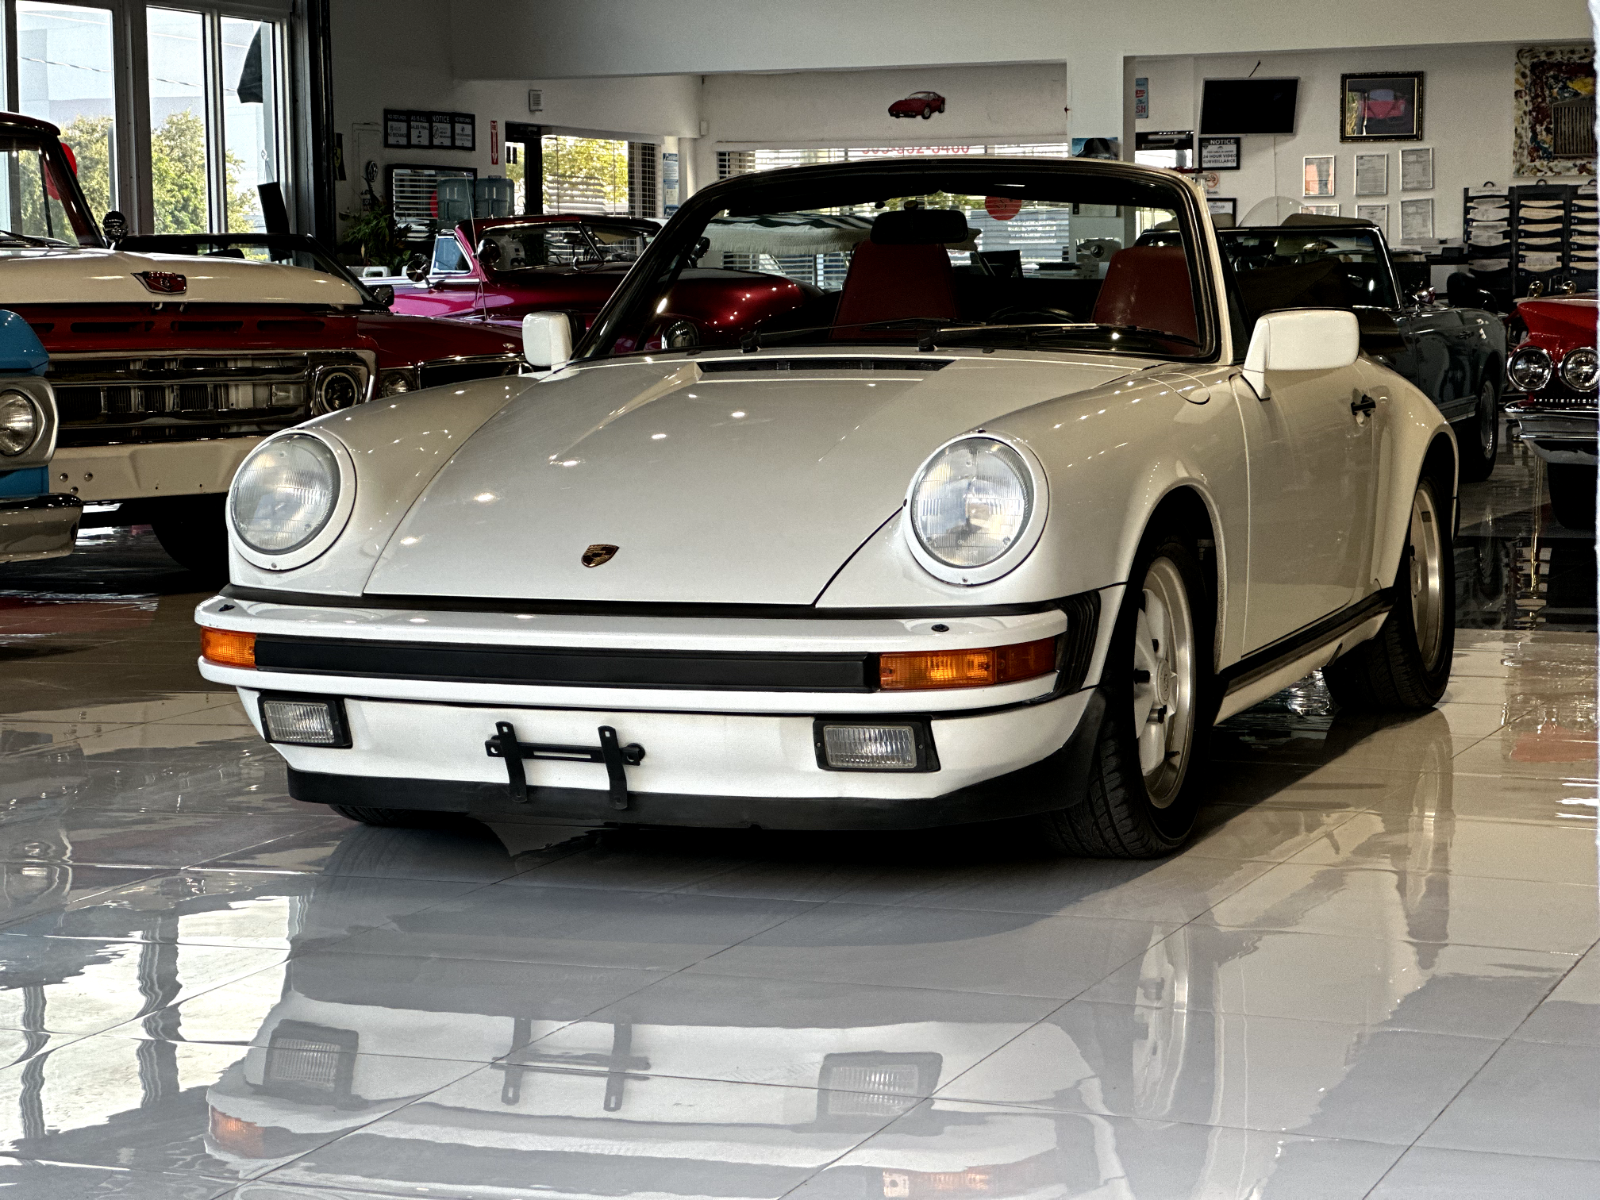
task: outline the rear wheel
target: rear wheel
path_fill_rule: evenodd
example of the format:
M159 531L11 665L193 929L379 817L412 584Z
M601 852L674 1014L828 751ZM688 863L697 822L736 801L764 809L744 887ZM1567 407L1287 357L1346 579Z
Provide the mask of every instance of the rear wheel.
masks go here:
M225 496L200 496L178 500L163 501L149 517L152 528L164 551L184 568L208 579L226 579L228 574L228 541L225 522Z
M1433 707L1442 696L1449 679L1453 649L1455 591L1450 520L1431 480L1420 481L1412 505L1407 545L1403 553L1394 586L1395 603L1377 634L1324 668L1324 678L1333 697L1341 706L1370 710L1420 711Z
M1477 482L1487 478L1492 473L1498 449L1499 427L1499 407L1498 390L1492 379L1485 379L1480 388L1477 405L1471 418L1455 427L1460 456L1459 477L1464 482Z
M1552 463L1546 465L1553 514L1560 523L1570 529L1592 529L1596 522L1596 468L1580 464Z
M1199 769L1212 716L1212 614L1198 561L1186 542L1171 534L1148 539L1131 576L1139 585L1129 589L1119 616L1102 683L1108 704L1089 755L1087 780L1068 780L1069 786L1085 788L1086 794L1072 806L1039 817L1046 840L1058 851L1093 857L1148 858L1170 853L1184 843L1194 822L1200 788Z

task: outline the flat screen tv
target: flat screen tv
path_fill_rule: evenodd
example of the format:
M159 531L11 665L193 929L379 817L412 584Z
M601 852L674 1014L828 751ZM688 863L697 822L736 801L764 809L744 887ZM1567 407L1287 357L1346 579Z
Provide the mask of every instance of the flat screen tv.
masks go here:
M1248 79L1206 79L1204 85L1199 132L1204 135L1217 134L1285 134L1294 133L1298 84L1298 78L1252 78Z

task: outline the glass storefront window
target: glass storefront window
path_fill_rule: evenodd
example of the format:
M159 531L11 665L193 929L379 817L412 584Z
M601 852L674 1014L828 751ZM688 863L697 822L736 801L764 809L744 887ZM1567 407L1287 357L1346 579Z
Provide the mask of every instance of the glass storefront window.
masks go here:
M151 134L151 175L156 233L191 233L208 231L207 136L205 81L204 20L202 14L151 7L147 12L147 24Z
M275 26L271 23L225 17L221 19L221 73L222 77L226 191L226 232L261 230L265 229L257 188L262 184L280 179L277 156Z
M71 148L80 182L95 218L118 206L115 136L114 46L111 11L35 0L17 0L16 64L21 112L50 121L61 128L61 140Z

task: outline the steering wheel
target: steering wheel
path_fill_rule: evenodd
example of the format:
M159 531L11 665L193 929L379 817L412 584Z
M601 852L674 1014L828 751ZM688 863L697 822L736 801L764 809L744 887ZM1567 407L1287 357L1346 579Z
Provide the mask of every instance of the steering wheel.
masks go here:
M992 324L1036 324L1077 323L1079 319L1073 313L1057 308L1008 307L998 310L989 316L988 322Z

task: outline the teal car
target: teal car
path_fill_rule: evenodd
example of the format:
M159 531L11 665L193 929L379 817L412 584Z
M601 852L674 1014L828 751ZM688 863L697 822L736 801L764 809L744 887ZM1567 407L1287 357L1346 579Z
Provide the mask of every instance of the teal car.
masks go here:
M57 410L51 385L43 378L49 357L32 328L16 313L0 309L0 563L52 558L71 553L83 508L77 496L50 492L49 463L56 446Z

